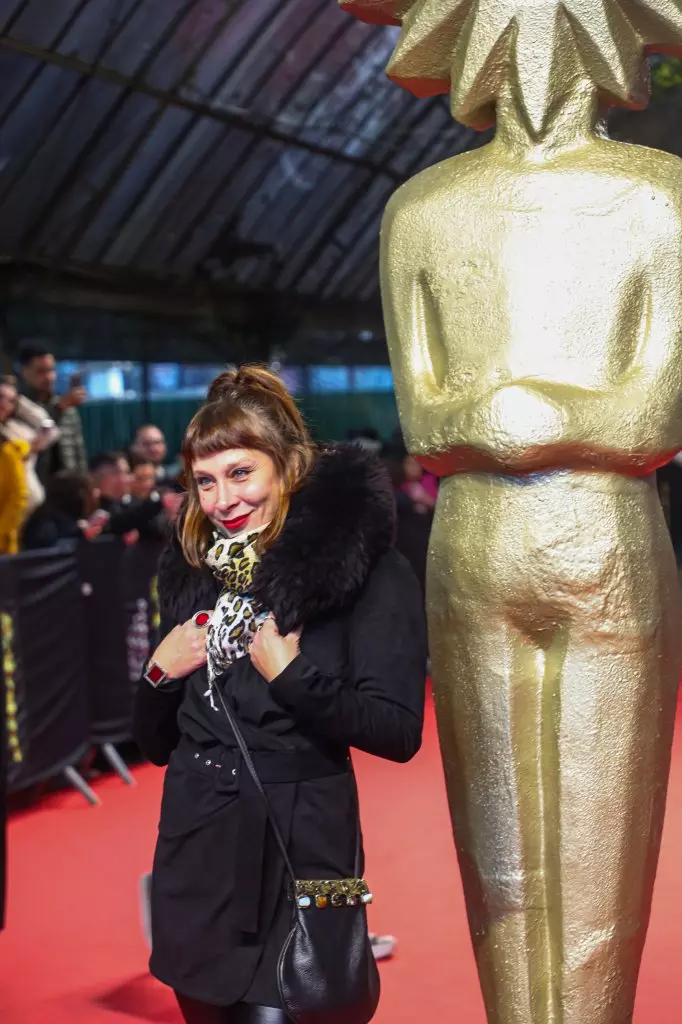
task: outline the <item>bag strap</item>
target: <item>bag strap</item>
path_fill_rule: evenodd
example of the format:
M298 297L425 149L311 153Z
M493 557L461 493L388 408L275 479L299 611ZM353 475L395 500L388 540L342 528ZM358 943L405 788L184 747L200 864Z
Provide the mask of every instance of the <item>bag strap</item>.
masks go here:
M265 805L267 817L277 844L282 855L287 870L293 883L297 881L282 834L272 812L269 801L259 777L235 715L224 699L219 687L212 683L235 737L245 765Z
M271 808L270 804L234 712L225 701L221 691L217 684L211 683L213 688L217 694L223 710L233 732L244 762L256 788L264 803L268 820L276 842L284 861L288 873L294 886L297 880L284 840ZM356 840L354 869L355 877L359 877L362 854L362 841L357 784L354 772L351 767L351 773L353 780L354 799L356 815Z

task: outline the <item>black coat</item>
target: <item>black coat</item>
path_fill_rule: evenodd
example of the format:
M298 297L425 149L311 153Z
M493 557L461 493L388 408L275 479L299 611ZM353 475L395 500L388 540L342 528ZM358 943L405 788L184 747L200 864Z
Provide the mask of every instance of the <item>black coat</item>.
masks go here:
M419 750L423 723L426 641L422 594L411 568L392 547L394 496L379 464L359 448L347 447L321 455L307 485L294 499L281 536L263 556L254 576L254 596L273 613L283 634L303 625L300 656L269 686L245 657L234 663L219 681L224 697L235 708L299 878L353 877L356 836L355 787L348 756L351 746L402 763ZM200 670L175 691L139 686L136 709L136 738L144 753L159 766L168 763L152 882L153 974L185 995L219 1006L241 1001L277 1006L276 962L291 921L283 863L269 834L261 801L241 763L227 720L206 699L206 670ZM187 620L196 610L213 608L218 592L213 576L189 568L175 544L162 557L159 583L164 628Z
M103 497L100 502L100 507L109 514L110 518L105 528L105 532L118 536L137 529L142 539L163 540L168 532L168 525L160 498L151 498L144 500L133 498L127 502L119 501Z
M45 503L33 512L24 525L21 542L23 550L30 550L54 547L62 541L85 540L83 532L75 519L56 510L51 510Z

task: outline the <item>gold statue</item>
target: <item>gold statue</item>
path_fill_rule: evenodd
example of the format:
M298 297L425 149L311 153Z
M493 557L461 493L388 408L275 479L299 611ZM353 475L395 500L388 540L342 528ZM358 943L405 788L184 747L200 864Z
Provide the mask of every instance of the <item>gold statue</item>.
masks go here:
M624 1024L631 1021L661 836L680 666L681 612L674 561L652 473L682 447L682 161L667 154L609 141L599 120L608 104L644 105L648 91L644 52L682 49L682 0L346 0L341 5L366 20L403 25L389 75L421 96L451 90L453 116L478 129L497 122L494 142L421 172L390 200L382 231L382 287L387 333L403 427L410 450L443 478L431 544L428 589L431 647L439 728L453 823L488 1022L492 1024Z

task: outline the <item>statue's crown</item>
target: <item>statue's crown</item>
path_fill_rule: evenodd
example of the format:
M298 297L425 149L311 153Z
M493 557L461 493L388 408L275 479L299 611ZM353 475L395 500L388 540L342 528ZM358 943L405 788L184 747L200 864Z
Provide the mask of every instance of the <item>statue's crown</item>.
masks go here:
M565 90L570 68L587 76L597 87L604 103L632 106L645 106L649 96L645 52L682 53L682 0L339 0L341 7L362 20L377 24L401 25L402 31L387 73L392 79L419 96L451 92L453 114L459 121L481 129L493 122L496 102L505 84L517 88L531 125L540 130L557 94Z

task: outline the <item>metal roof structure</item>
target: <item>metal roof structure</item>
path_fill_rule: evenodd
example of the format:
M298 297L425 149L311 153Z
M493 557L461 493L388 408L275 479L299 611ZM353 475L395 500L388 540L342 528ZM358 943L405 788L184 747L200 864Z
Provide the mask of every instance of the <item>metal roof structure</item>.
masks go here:
M341 12L335 0L0 0L0 260L6 264L50 268L118 283L207 282L218 290L301 296L352 304L377 301L378 229L385 202L398 185L421 168L475 145L479 137L451 119L446 99L418 100L385 79L384 71L398 30L368 26Z

